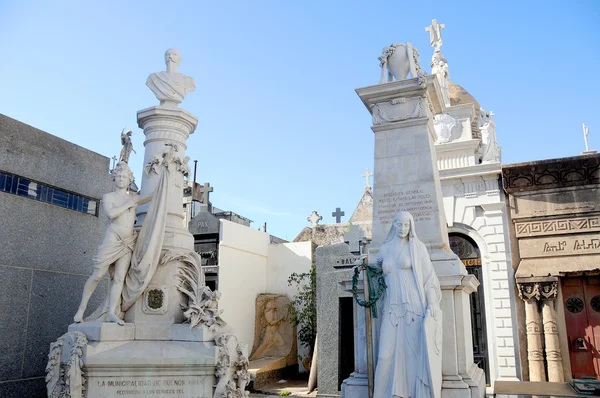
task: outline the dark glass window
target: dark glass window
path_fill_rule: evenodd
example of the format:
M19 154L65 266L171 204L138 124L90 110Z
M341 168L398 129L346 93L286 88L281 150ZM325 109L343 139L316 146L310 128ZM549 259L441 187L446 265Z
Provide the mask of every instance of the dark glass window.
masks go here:
M17 195L52 204L87 214L98 216L97 212L99 201L95 199L87 198L83 196L57 188L56 188L15 175L0 171L0 191Z

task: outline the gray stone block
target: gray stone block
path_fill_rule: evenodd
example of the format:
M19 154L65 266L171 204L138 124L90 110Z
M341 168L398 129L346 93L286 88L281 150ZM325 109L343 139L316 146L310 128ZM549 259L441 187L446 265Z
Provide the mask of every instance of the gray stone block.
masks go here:
M102 211L100 218L60 207L7 193L0 192L0 217L2 224L0 231L0 240L3 244L3 248L0 252L0 264L20 267L41 269L88 275L92 272L92 258L103 237L106 226L107 219Z
M23 352L25 345L25 340L27 324L27 314L31 285L32 271L25 269L0 266L0 337L0 381L16 379L21 377L21 371L23 360Z
M0 397L5 398L46 398L47 394L45 381L43 377L6 382L0 383Z
M26 344L23 377L34 377L43 375L47 361L47 357L50 343L68 331L68 327L73 321L73 317L78 307L86 276L70 275L52 272L34 271ZM88 305L87 314L95 310L106 297L108 280L103 280L91 298Z

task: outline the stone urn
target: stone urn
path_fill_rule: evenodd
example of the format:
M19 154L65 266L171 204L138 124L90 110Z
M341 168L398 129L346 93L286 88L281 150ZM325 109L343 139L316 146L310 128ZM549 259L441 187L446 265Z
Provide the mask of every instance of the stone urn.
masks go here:
M391 73L395 80L403 80L407 78L410 71L410 61L406 45L402 43L400 44L395 43L390 46L389 51L388 49L389 54L387 58L387 68L389 73Z

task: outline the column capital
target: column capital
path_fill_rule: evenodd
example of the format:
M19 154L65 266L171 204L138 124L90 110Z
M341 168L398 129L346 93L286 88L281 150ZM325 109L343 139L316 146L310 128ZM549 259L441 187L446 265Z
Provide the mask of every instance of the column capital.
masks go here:
M552 301L557 298L558 290L558 280L547 280L545 281L523 281L517 282L517 285L520 298L525 301L532 300L540 301L541 300L547 300Z

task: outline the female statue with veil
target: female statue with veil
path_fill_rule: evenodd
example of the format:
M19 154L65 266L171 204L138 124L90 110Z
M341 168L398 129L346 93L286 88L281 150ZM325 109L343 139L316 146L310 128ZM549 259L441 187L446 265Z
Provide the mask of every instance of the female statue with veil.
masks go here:
M441 288L426 248L416 235L413 217L410 213L401 211L396 214L390 231L377 256L377 263L382 269L387 287L383 301L379 326L380 330L374 384L374 398L435 398L441 393L441 375L432 377L431 350L436 349L428 345L428 334L433 331L425 329L428 322L439 326L437 319L442 320L439 305L441 298Z

